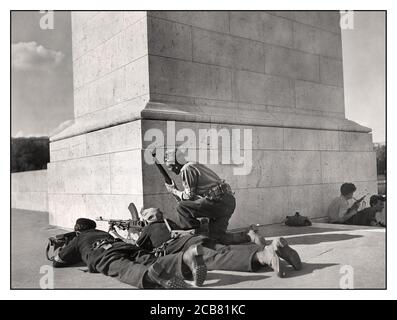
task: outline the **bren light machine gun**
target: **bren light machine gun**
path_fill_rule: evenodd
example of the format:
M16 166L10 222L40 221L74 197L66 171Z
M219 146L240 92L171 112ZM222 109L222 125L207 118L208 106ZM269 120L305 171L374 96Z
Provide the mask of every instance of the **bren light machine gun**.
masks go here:
M134 244L138 238L140 233L145 225L146 225L144 221L140 220L136 206L131 202L128 208L131 214L132 219L124 219L126 220L118 219L105 219L101 216L94 219L97 221L107 222L109 225L108 233L114 237L120 239L125 242ZM123 231L127 231L128 234L127 237L124 237L119 234L118 229Z

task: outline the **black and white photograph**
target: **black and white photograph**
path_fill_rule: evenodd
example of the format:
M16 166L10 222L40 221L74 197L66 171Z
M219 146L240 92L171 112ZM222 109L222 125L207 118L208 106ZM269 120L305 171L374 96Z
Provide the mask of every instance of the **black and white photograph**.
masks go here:
M386 122L387 10L231 10L10 10L10 17L10 291L72 290L124 290L159 293L165 299L173 299L165 289L180 291L186 296L195 291L215 292L220 289L238 293L263 291L324 290L383 291L387 289L387 155ZM160 306L150 314L162 314Z

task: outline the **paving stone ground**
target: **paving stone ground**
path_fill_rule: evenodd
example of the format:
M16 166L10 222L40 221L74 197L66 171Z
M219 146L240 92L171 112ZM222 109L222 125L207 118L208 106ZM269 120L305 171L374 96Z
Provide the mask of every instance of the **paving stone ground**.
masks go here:
M274 275L272 271L265 269L255 273L216 271L209 272L205 285L207 289L316 289L339 289L346 271L352 271L354 288L361 289L384 289L386 285L386 274L385 269L386 249L385 245L386 236L385 229L369 227L355 227L314 223L312 227L294 228L281 225L273 225L260 227L260 232L268 239L278 236L284 236L301 255L303 263L303 269L297 273L291 269L287 278L281 279ZM16 289L39 289L42 276L40 272L44 266L49 264L44 255L44 249L48 237L65 231L48 225L48 213L13 209L11 215L12 222L11 251L11 288ZM112 278L99 274L88 274L80 270L81 266L54 270L54 289L135 289Z

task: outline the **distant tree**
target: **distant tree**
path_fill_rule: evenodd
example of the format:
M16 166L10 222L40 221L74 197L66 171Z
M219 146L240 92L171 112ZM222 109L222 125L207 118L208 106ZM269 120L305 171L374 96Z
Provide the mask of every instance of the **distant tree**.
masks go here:
M34 137L35 138L11 138L11 172L16 172L36 170L46 169L49 161L49 137L42 137L38 138Z
M379 174L386 175L386 145L375 145L376 156L377 160L377 173Z

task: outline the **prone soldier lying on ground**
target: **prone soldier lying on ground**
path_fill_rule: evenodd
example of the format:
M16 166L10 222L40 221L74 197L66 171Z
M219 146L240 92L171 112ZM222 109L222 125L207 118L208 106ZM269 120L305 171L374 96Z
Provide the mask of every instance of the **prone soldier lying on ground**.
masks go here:
M288 245L287 241L283 238L276 238L270 245L266 246L264 239L251 229L248 234L252 242L251 244L233 245L223 245L218 243L214 240L202 235L194 234L188 234L178 237L171 237L172 230L180 228L174 222L168 219L164 219L162 212L157 208L150 208L142 211L141 216L147 223L137 241L137 245L142 248L149 251L153 251L160 255L176 254L185 250L193 245L202 245L203 254L203 258L208 270L222 270L252 272L263 266L269 266L276 272L279 277L284 277L286 272L285 264L281 259L285 260L297 270L301 269L301 261L297 252Z
M195 245L177 253L159 257L152 253L135 245L125 243L116 239L106 232L95 229L96 225L95 221L89 219L81 218L77 220L75 225L76 237L71 241L54 257L53 264L54 268L66 267L82 261L87 265L89 272L98 273L117 278L121 282L140 288L187 288L190 286L183 279L192 280L196 286L201 286L204 282L206 278L207 270L202 257L202 246Z

